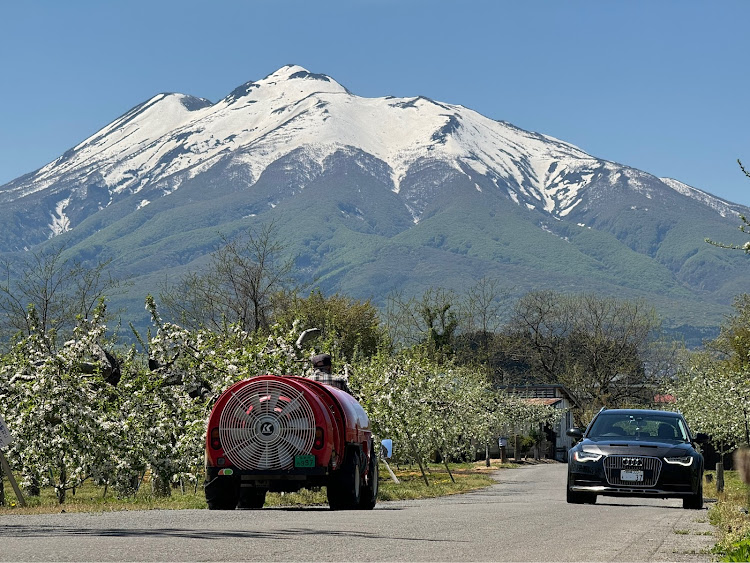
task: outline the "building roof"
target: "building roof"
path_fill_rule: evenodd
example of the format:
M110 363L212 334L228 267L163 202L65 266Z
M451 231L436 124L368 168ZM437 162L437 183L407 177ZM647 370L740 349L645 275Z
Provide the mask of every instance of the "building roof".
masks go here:
M659 404L671 404L676 403L676 396L669 394L658 394L654 396L654 403Z
M539 405L552 406L556 405L561 402L562 402L563 398L550 398L534 397L529 398L523 398L522 401L530 404Z

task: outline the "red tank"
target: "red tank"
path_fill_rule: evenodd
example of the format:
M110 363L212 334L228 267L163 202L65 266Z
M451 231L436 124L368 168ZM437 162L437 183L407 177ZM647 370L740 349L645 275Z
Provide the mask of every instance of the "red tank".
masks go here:
M209 509L262 508L267 491L296 491L300 489L326 487L329 504L332 509L372 509L376 503L378 480L377 452L373 448L369 419L357 400L343 390L312 380L298 377L265 375L238 382L230 387L220 396L209 417L206 444L206 497Z

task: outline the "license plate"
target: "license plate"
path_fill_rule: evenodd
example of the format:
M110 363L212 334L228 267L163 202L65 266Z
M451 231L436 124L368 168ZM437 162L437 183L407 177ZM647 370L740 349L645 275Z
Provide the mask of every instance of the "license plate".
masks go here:
M642 482L644 479L644 472L641 470L621 470L621 474L620 477L622 481L638 482Z
M294 464L295 468L315 468L315 455L297 455L294 459Z

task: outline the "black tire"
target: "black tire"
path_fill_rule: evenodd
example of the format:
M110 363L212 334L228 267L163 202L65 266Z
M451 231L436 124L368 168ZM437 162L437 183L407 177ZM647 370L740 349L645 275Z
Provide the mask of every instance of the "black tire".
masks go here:
M239 494L237 483L235 479L229 478L216 477L212 481L205 483L204 489L207 503L209 510L233 510L237 507Z
M360 508L364 510L371 510L376 506L379 486L379 466L376 452L370 447L370 456L368 472L361 490Z
M688 497L683 498L683 509L699 510L703 509L703 505L704 501L703 496L703 492L702 479L698 491L694 494Z
M342 465L336 472L331 475L327 488L327 494L329 505L332 510L347 510L359 508L361 497L361 483L360 460L359 454L356 449L350 448L347 452L346 456Z
M577 492L571 491L569 487L567 490L567 503L576 504L596 504L597 495L593 493Z
M239 496L238 509L261 509L265 503L266 493L266 489L253 487L242 487Z

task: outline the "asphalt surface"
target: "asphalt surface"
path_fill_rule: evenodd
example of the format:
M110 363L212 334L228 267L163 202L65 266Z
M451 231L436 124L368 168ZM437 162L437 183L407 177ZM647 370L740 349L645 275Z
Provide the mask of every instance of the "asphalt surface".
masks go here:
M437 499L381 503L372 511L331 511L326 508L268 509L257 511L162 510L26 516L18 515L0 516L0 561L616 561L711 561L708 551L714 543L706 511L683 510L679 500L600 498L596 505L568 505L565 501L566 466L559 464L543 464L498 472L498 484L482 491Z

